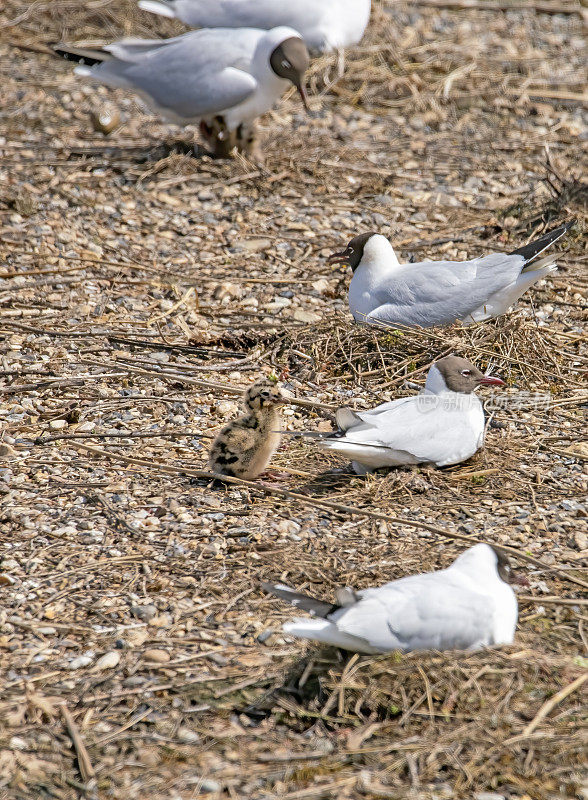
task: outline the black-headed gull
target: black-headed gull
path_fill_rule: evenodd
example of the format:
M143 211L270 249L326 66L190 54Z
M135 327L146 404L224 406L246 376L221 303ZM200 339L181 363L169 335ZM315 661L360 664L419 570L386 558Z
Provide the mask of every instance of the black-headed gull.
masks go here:
M280 434L278 430L280 422L279 407L288 402L279 387L268 379L261 379L248 388L244 396L243 403L246 414L228 423L219 433L213 443L210 453L208 465L211 470L226 475L252 480L265 470L280 443Z
M535 262L537 257L566 233L575 224L572 220L510 254L495 253L463 262L447 261L428 261L400 264L390 242L382 234L366 233L353 238L345 250L330 257L329 262L347 264L353 271L349 292L349 308L355 319L360 322L401 327L429 327L452 324L457 321L469 324L502 315L532 284L556 270L555 255Z
M484 374L467 360L450 354L430 366L423 393L384 403L371 410L358 412L343 407L336 412L336 421L340 429L336 433L314 435L319 447L351 459L356 472L361 474L376 468L425 463L440 467L459 463L468 459L483 446L485 429L483 405L473 391L480 385L505 386L501 378Z
M282 0L139 0L139 8L167 17L176 18L193 27L218 27L229 28L250 27L268 29L278 26L286 25L300 32L310 50L321 52L337 50L359 43L368 24L371 8L371 0Z
M279 584L264 583L261 588L320 619L299 618L284 624L283 629L286 633L356 652L371 654L399 650L405 652L417 650L473 650L491 646L512 643L518 618L518 606L515 594L509 583L511 576L508 560L501 552L486 544L480 543L462 553L447 569L403 578L388 583L380 587L356 591L348 588L337 591L335 603L316 599Z
M281 26L268 31L257 29L205 29L164 40L125 39L98 49L82 48L61 44L52 46L57 54L81 63L74 72L110 86L130 89L137 93L160 115L179 126L200 122L201 131L212 145L217 156L227 156L235 146L246 153L255 152L254 122L256 118L270 109L291 84L297 87L305 105L304 75L309 63L308 51L299 33L292 28Z

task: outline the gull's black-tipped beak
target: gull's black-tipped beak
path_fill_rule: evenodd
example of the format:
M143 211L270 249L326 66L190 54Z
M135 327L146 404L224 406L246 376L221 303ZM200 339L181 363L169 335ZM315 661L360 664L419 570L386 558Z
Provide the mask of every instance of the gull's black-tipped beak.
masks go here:
M304 84L302 83L297 85L297 89L301 98L304 108L307 114L310 113L310 109L309 109L306 91Z
M327 262L329 265L334 264L343 264L350 267L350 255L347 249L346 250L335 253L328 257Z

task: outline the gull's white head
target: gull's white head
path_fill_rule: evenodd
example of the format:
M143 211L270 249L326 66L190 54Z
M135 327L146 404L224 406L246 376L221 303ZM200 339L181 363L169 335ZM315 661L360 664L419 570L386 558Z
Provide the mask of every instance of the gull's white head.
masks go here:
M484 543L479 543L465 551L455 560L451 566L459 569L482 582L486 579L494 580L498 578L507 584L518 583L525 585L527 579L513 571L509 559L502 550Z

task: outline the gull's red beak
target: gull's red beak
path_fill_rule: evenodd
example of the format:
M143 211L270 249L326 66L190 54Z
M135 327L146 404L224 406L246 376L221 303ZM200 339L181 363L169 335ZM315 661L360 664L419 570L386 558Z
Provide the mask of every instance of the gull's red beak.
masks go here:
M511 571L510 580L511 583L516 585L529 587L530 583L527 577L523 573L515 571ZM540 598L538 598L538 602L540 602Z
M489 376L483 376L480 380L479 378L478 384L482 385L486 385L505 386L505 382L501 379L495 376Z

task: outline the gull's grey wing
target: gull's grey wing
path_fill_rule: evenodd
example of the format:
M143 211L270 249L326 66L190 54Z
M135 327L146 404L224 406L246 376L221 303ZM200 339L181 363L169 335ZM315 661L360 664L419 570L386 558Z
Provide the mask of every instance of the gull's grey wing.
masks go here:
M338 426L341 431L346 431L356 425L361 424L362 418L359 413L357 413L347 407L341 407L335 413L335 418Z
M376 422L375 418L382 414L399 409L403 406L414 402L414 396L406 398L401 398L394 400L385 402L372 409L356 413L362 420L371 424L375 424Z
M495 253L484 257L464 262L438 261L407 264L395 269L391 275L385 275L375 289L371 291L373 309L369 315L370 319L407 326L430 326L436 324L449 324L457 320L462 320L479 308L495 293L517 280L524 265L523 256L516 254L509 255Z
M346 432L357 427L362 427L363 423L374 424L374 420L372 418L398 407L408 402L411 402L412 398L401 398L396 400L386 402L381 404L373 409L356 412L346 407L339 408L335 413L335 418L340 431Z
M338 629L349 635L360 637L373 647L384 651L398 649L405 651L435 649L465 649L492 644L492 634L494 609L488 596L477 593L464 587L463 582L446 572L408 577L381 587L360 592L361 600L353 606L338 610L329 616L329 620L337 624Z
M257 82L249 73L240 68L248 66L259 35L258 31L239 31L218 29L197 31L167 40L144 41L136 40L125 40L108 46L108 50L115 58L93 68L92 72L100 79L111 85L135 89L151 98L159 109L167 109L176 116L186 119L195 119L215 114L243 102L257 89Z

